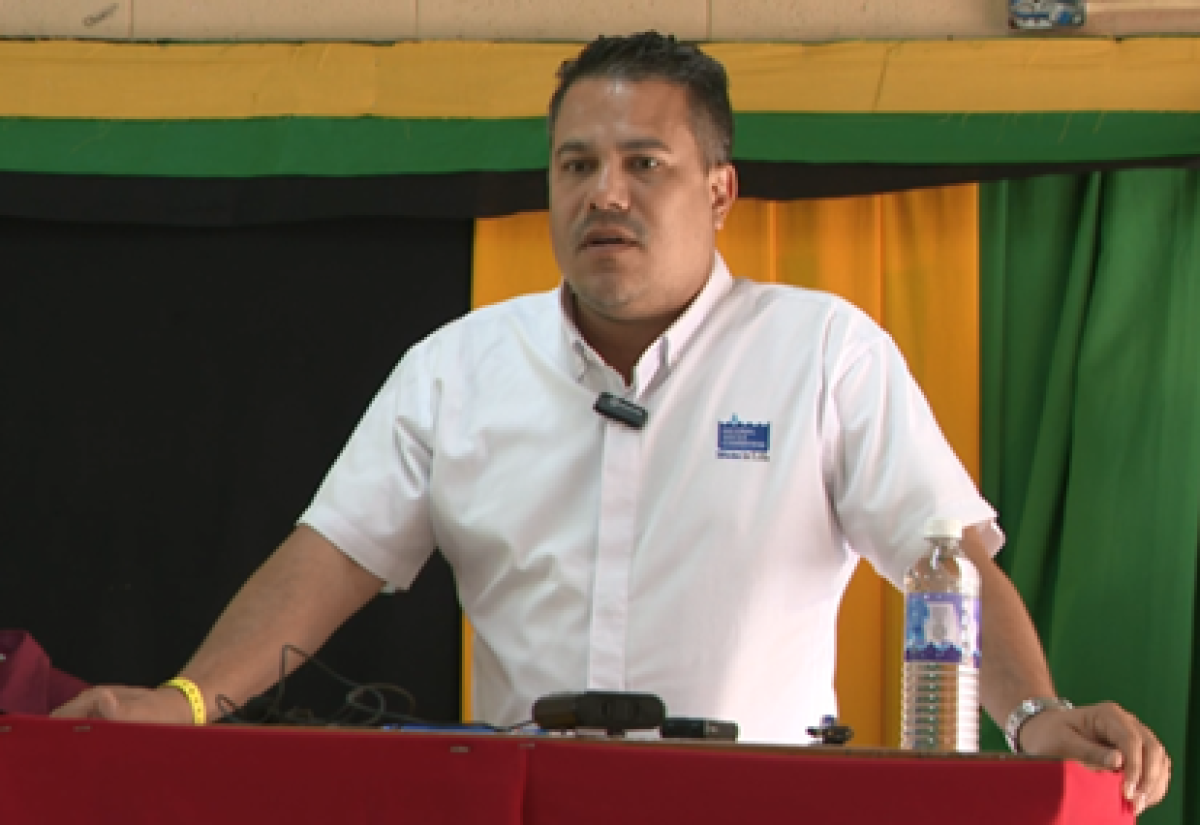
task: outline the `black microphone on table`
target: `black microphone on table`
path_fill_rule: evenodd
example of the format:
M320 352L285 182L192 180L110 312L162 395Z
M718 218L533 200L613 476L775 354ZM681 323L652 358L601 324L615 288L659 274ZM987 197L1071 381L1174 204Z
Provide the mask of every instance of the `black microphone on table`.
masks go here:
M668 717L665 703L656 694L618 691L588 690L580 692L562 692L545 695L536 700L532 709L532 717L535 724L544 731L580 732L603 731L610 736L621 737L631 731L658 729L663 739L698 739L736 741L740 730L736 723L712 719Z
M632 402L607 392L603 392L599 396L594 406L594 410L606 418L626 425L633 429L638 430L642 429L648 421L648 413L646 409Z

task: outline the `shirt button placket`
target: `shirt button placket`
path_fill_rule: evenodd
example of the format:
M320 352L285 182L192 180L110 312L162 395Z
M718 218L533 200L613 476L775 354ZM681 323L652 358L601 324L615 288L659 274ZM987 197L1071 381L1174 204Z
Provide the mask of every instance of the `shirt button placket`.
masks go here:
M590 689L624 690L629 588L635 535L640 474L641 432L618 422L606 420L601 468L599 520L590 632L588 683Z

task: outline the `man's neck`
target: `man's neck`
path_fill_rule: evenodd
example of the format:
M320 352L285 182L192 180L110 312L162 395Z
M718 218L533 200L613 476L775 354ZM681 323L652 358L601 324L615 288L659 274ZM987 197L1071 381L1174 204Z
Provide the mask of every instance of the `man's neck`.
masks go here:
M572 293L571 304L575 323L583 337L604 362L619 373L627 384L631 383L633 370L647 349L665 332L684 310L666 316L632 321L608 319L583 310Z

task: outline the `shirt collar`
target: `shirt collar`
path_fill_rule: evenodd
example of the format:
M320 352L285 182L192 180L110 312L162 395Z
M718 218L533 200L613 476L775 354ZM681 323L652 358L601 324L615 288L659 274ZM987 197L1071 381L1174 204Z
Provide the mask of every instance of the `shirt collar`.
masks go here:
M637 365L638 383L643 387L649 384L659 367L673 368L689 342L717 305L732 290L733 278L720 254L715 252L713 266L706 284L687 308L659 338L649 346ZM589 358L599 360L580 332L574 320L574 310L570 288L564 279L559 288L559 304L562 315L562 328L572 354L573 373L576 380L581 380L586 372Z
M687 345L710 315L719 302L729 293L733 285L733 279L720 253L715 253L713 267L705 286L679 318L669 327L655 344L664 348L660 356L663 364L669 367L674 366Z

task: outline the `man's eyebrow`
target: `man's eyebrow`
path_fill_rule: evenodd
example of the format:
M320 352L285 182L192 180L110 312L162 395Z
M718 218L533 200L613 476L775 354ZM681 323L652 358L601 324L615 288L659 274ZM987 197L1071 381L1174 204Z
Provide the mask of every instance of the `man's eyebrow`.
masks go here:
M645 137L641 138L632 138L619 143L618 148L625 152L651 149L670 152L670 147L660 139L653 137ZM558 146L554 153L556 157L566 154L585 153L594 150L594 144L584 140L567 140Z
M568 140L559 145L554 153L557 156L573 153L582 153L587 151L591 148L591 144L582 140Z
M618 146L624 151L631 151L651 149L670 152L670 147L660 139L652 137L646 137L644 138L636 138L621 142Z

